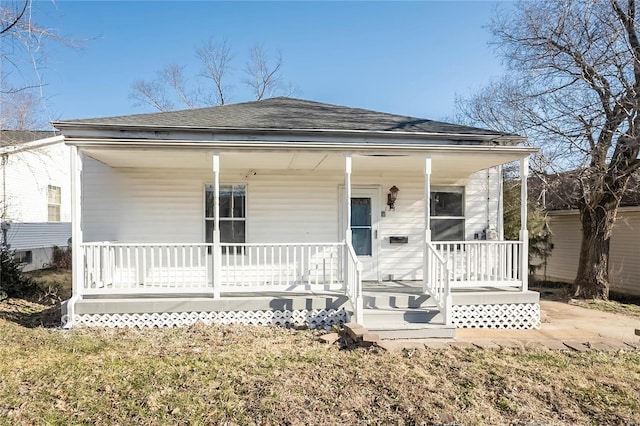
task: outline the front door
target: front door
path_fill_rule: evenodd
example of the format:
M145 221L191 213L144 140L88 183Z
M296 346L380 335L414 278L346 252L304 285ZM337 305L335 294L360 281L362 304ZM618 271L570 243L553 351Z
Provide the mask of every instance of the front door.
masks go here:
M379 281L377 261L378 247L379 188L362 188L352 187L351 208L351 217L352 243L359 260L363 266L363 280L370 280Z

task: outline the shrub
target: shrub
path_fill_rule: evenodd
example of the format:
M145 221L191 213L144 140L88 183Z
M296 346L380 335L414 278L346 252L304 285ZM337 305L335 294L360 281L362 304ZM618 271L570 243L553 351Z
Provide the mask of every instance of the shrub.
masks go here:
M35 295L38 291L38 286L30 278L26 277L22 274L22 267L13 259L13 253L4 246L0 244L0 300L9 297L22 297Z
M50 268L56 270L70 270L72 266L72 261L71 250L68 248L62 248L54 245L53 249L52 260Z

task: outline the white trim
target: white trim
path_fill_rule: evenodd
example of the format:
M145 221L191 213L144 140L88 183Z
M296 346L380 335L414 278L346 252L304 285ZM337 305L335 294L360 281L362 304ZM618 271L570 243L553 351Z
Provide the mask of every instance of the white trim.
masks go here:
M512 135L488 133L484 134L427 132L411 132L395 130L391 132L384 130L334 129L322 129L288 128L284 129L237 127L213 127L207 126L203 127L189 126L159 126L151 124L147 125L130 125L119 123L112 124L84 122L60 121L51 123L55 128L69 130L71 135L74 131L104 132L115 131L119 132L126 131L150 132L154 133L160 130L187 133L211 133L215 135L234 136L242 136L249 139L259 136L284 134L297 136L306 135L312 135L316 138L320 135L331 135L335 137L352 136L368 137L375 136L392 139L402 138L421 139L434 139L478 141L483 142L500 141L509 142L514 144L526 141L526 137Z
M230 139L220 140L213 136L203 140L191 139L143 139L119 138L115 139L83 137L76 139L71 138L67 135L64 141L70 145L77 145L85 147L101 147L116 146L126 149L157 147L169 151L173 149L201 149L205 150L230 148L236 151L243 151L298 150L307 152L317 150L324 152L353 152L371 154L403 151L407 153L423 153L427 152L438 153L442 152L483 153L502 154L521 158L539 151L535 149L516 146L484 145L452 145L433 143L388 143L394 138L384 138L381 142L365 138L360 142L345 142L343 138L335 138L329 142L318 141L317 138L310 138L308 142L301 142L301 138L297 138L293 141L246 140L246 138L235 140Z
M509 303L505 304L460 305L452 306L452 323L457 328L479 328L502 329L536 329L540 328L540 307L538 303Z
M71 315L72 321L64 326L69 327L73 326L73 321L75 310L75 304L82 296L82 292L85 287L84 277L85 279L86 266L84 260L84 250L80 250L83 242L82 221L82 177L83 163L81 150L77 147L72 147L70 158L71 180L71 209L72 231L72 296L68 301L66 306L67 312Z
M466 241L466 227L467 219L466 215L467 209L466 203L467 199L466 189L466 185L436 185L430 187L430 197L439 192L445 192L462 193L462 216L434 216L430 210L430 220L463 220L463 241ZM429 231L430 241L436 243L447 243L447 240L443 240L433 241L432 235L434 234L430 223Z
M375 192L377 200L372 198L371 212L372 216L372 260L375 273L375 280L381 281L381 269L380 267L382 251L382 239L380 238L381 232L380 228L381 222L382 185L353 185L350 198L356 198L361 197L357 194L361 191L369 191L369 194L364 194L365 197ZM341 203L339 207L339 219L345 216L340 213L345 211L345 205L350 206L350 201L348 204L344 195L344 186L339 186L340 196ZM340 229L345 229L345 224L343 220L340 220ZM361 259L358 260L363 263Z
M245 182L233 181L235 182L221 181L220 180L219 187L228 186L245 186L245 218L238 218L238 220L242 219L245 223L245 243L249 241L249 235L248 228L247 224L249 220L249 210L248 206L249 202L249 184ZM204 236L203 243L206 243L206 221L214 218L206 218L206 189L207 185L214 185L214 183L203 182L202 187L203 187L202 198L202 206L201 210L203 214L202 221L202 235ZM223 221L229 221L234 219L228 218L219 218ZM226 244L223 241L222 244Z
M41 148L59 143L66 141L63 135L59 135L55 136L41 139L30 142L7 146L0 148L0 156L5 154L9 155L22 152Z
M288 327L301 325L311 328L323 328L328 329L335 325L339 326L349 321L349 313L343 308L338 309L323 309L283 311L279 310L251 311L169 312L139 313L132 313L118 314L118 313L67 315L63 320L64 327L106 327L110 328L149 327L173 327L188 326L201 322L207 325L216 324L228 324L237 323L249 325L275 325Z

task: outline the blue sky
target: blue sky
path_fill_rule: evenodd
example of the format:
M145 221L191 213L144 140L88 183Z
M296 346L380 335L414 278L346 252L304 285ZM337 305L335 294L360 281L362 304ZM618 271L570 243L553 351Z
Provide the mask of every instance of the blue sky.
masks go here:
M493 15L497 2L471 1L429 2L243 2L63 1L40 0L34 3L34 19L72 38L87 39L82 50L47 45L47 66L42 71L50 119L64 119L151 112L151 108L135 107L129 97L131 82L140 79L150 79L164 65L174 62L185 65L193 74L199 70L193 50L211 37L215 40L227 40L234 52L233 75L240 80L248 48L257 42L272 52L280 51L284 60L283 75L300 88L299 97L318 101L435 119L451 117L455 94L466 95L505 71L489 42L489 31L485 28ZM231 95L234 102L251 100L250 94L237 82Z

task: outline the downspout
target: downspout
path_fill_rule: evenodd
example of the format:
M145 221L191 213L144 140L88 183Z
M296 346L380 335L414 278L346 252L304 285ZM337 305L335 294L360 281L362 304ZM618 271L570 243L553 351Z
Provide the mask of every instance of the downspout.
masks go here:
M1 218L2 222L5 222L7 213L6 210L7 203L6 194L6 169L8 161L8 154L4 153L2 156L1 165L2 163L2 211Z
M486 226L486 239L488 240L490 239L489 235L491 227L490 212L490 202L491 198L490 189L490 184L491 180L490 177L490 173L491 169L487 169L486 176L486 221L487 219Z
M499 189L498 212L497 222L498 230L498 241L504 241L504 186L504 173L503 166L501 165L497 167L498 173L498 185Z

